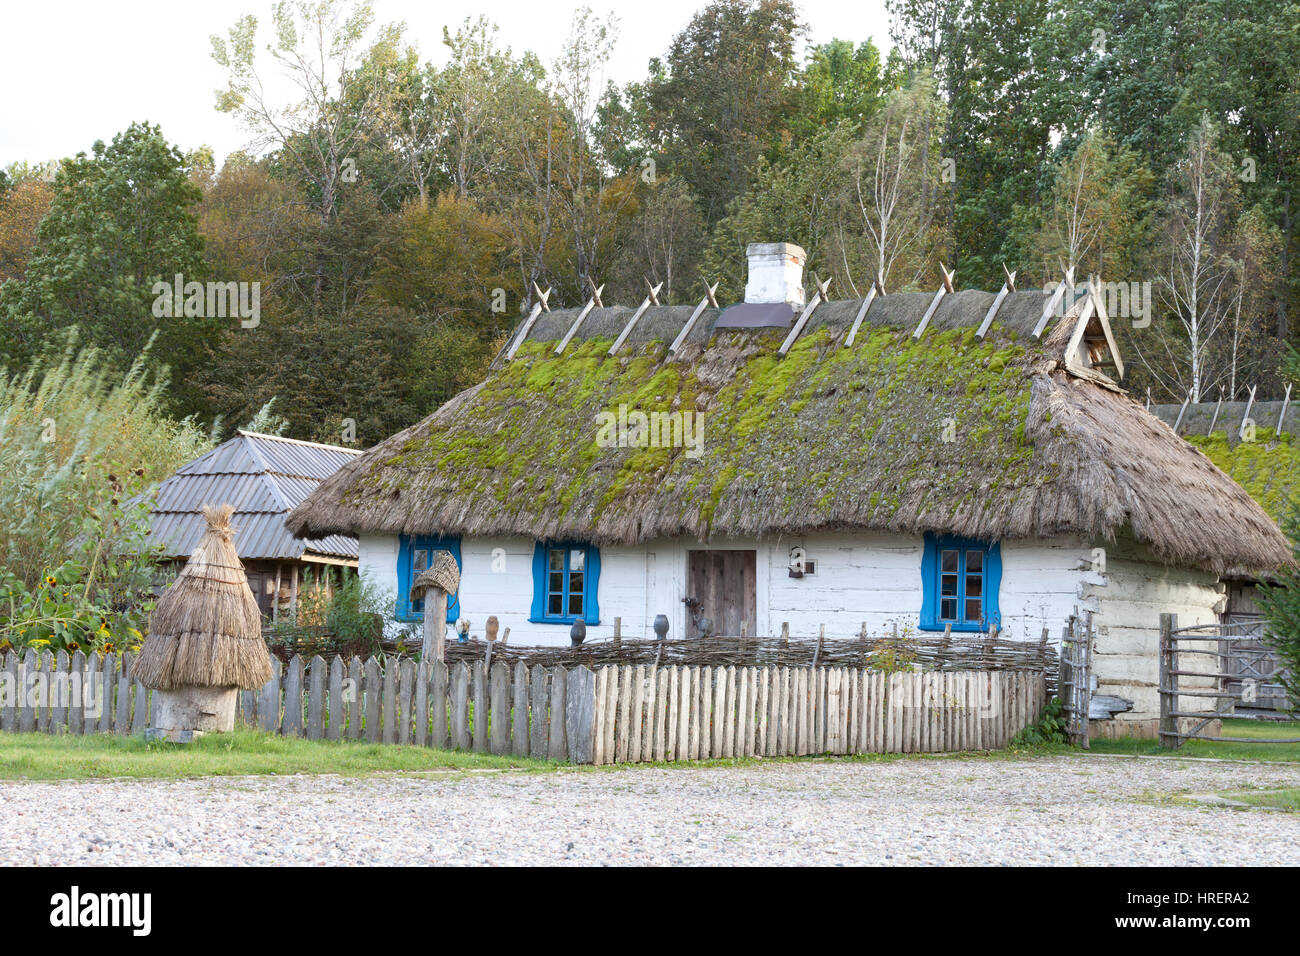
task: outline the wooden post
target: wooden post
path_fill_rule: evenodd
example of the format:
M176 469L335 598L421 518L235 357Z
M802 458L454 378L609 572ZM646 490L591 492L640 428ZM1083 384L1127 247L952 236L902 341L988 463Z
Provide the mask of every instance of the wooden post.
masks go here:
M714 283L711 287L705 282L706 296L702 299L669 348L670 354L676 352L681 346L704 310L711 305L715 310L719 307L714 295L719 283Z
M878 277L873 283L861 305L848 335L844 343L844 347L851 347L854 343L860 327L868 311L877 295L886 295L882 279Z
M613 643L616 649L621 647L621 617L614 617L614 624Z
M291 589L290 612L295 624L297 623L296 614L297 610L298 590L299 584L298 565L294 564L291 570Z
M1054 311L1061 301L1066 291L1074 287L1074 272L1073 267L1066 267L1062 263L1063 277L1044 306L1043 310L1032 334L1036 339L1041 337Z
M817 285L817 290L812 299L806 306L778 350L778 354L785 355L789 350L802 331L812 314L821 302L827 300L827 292L831 279L828 278L825 282Z
M931 319L945 295L953 291L952 281L954 273L949 271L940 263L939 267L941 272L942 284L933 297L930 304L913 334L914 338L919 339L924 333Z
M440 588L429 588L424 597L423 641L421 661L445 662L445 635L448 593Z
M652 305L658 305L657 294L662 287L662 282L657 285L651 286L649 294L643 301L621 332L609 350L608 355L613 356L622 345L645 312Z
M278 561L276 564L275 587L272 611L272 618L273 622L277 622L280 602L280 596L282 572L282 564Z
M512 360L520 347L523 343L543 310L549 311L548 299L552 291L549 287L543 294L534 281L532 287L538 298L534 304L527 319L524 323L515 339L511 343L505 356L507 361Z
M976 333L976 337L981 339L985 336L1002 304L1009 293L1016 291L1014 284L1016 273L1012 271L1008 271L1004 262L1003 267L1006 280L986 314Z
M1180 742L1177 736L1177 718L1173 715L1176 711L1178 678L1173 672L1177 669L1177 655L1174 635L1177 625L1177 618L1175 614L1162 613L1160 617L1159 672L1158 683L1160 706L1159 741L1161 746L1168 749L1176 748Z

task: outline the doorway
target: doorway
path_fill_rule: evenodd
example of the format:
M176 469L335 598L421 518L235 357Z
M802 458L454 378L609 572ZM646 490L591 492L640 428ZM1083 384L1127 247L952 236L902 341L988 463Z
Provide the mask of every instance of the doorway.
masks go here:
M756 632L756 550L689 550L688 555L687 598L699 603L692 607L700 619L711 619L713 635L738 636L743 632L752 638ZM692 606L688 606L686 631L689 638L699 638L702 634L691 613Z

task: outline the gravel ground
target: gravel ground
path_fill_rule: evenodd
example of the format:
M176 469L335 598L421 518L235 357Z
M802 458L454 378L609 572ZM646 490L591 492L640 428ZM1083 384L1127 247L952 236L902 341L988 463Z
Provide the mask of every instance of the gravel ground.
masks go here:
M404 775L210 778L184 781L10 782L1 784L0 864L334 864L361 865L416 864L1138 864L1300 864L1300 818L1293 814L1160 802L1160 795L1300 785L1300 767L1227 762L1079 756L1029 759L909 759L885 762L809 761L721 768Z

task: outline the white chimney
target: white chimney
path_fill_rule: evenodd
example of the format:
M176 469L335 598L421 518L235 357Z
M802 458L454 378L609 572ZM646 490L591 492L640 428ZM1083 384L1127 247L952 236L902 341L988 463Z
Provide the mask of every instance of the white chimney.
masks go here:
M789 243L752 243L747 246L748 268L748 279L745 291L745 303L786 303L797 310L803 308L806 302L805 294L802 284L802 275L806 254L802 247Z

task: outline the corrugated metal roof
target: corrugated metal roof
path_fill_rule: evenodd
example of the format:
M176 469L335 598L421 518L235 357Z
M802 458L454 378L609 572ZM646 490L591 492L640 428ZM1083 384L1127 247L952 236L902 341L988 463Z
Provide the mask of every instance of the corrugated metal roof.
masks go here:
M305 553L354 560L359 556L356 539L336 534L322 539L295 539L284 525L284 517L322 481L359 454L360 450L305 442L241 431L233 438L181 468L159 486L152 519L153 536L164 545L166 557L189 557L206 527L201 512L203 505L233 504L236 510L231 521L236 530L235 543L239 556L245 560L300 559Z

